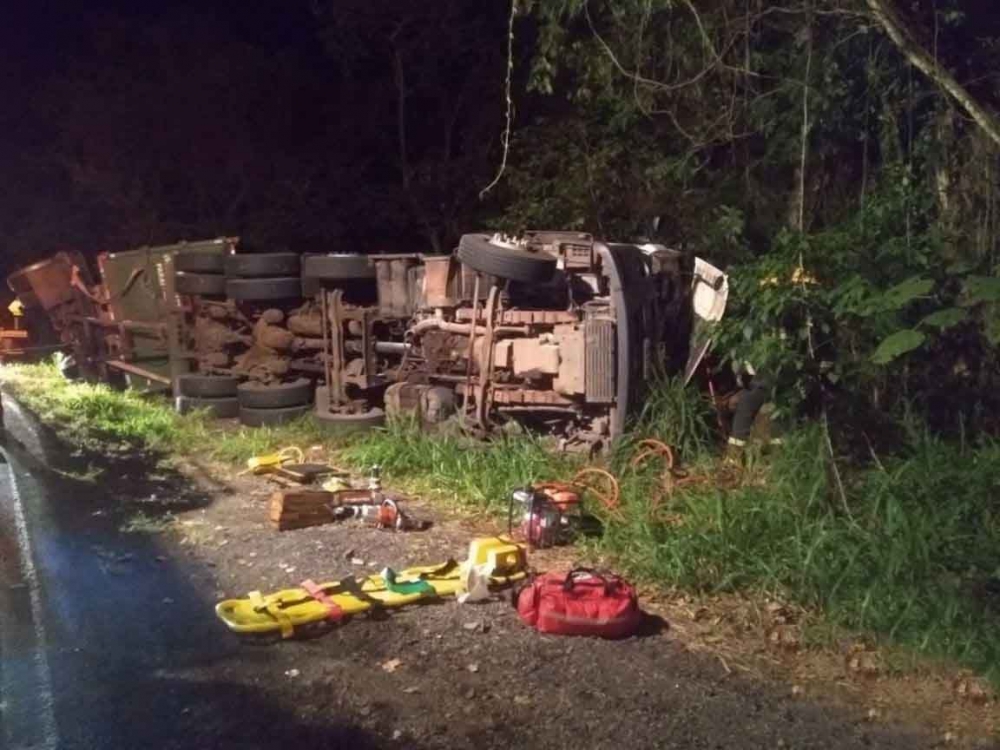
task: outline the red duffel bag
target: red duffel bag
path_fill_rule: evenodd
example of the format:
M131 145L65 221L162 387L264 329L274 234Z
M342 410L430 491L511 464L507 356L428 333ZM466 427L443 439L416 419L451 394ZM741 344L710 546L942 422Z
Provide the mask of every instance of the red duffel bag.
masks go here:
M589 569L575 569L566 574L548 573L535 579L521 590L517 597L516 604L519 615L524 622L540 632L565 635L593 636L605 638L624 638L637 633L643 618L634 588L618 576Z

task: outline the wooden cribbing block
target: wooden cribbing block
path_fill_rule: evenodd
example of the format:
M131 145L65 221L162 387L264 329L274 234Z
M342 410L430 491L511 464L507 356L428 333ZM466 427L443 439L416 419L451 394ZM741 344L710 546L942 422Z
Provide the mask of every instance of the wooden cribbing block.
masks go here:
M372 500L370 491L353 489L330 492L319 490L294 490L275 491L271 496L269 506L269 520L280 530L311 527L335 521L331 508L344 505L370 503Z

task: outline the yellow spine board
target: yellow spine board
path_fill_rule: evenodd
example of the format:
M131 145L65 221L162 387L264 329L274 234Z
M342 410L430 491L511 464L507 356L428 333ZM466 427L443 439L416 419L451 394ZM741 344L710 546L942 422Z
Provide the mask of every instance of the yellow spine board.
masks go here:
M218 617L234 632L250 634L281 632L284 637L290 637L296 627L329 619L329 611L326 604L315 599L304 588L296 587L265 595L255 592L245 598L225 600L217 604L215 610ZM462 589L462 566L455 566L445 575L432 575L442 569L440 565L410 568L397 573L397 582L401 584L424 579L432 588L434 593L399 594L388 590L382 575L370 575L358 583L365 598L359 598L345 590L340 583L333 582L320 584L320 589L347 615L363 613L375 606L368 598L387 608L396 608L424 600L457 595ZM516 550L517 567L507 567L503 575L496 575L491 578L492 585L501 586L525 578L524 548L499 539L487 546L503 551ZM473 554L469 560L474 561L486 552L480 539L478 548L473 546L481 555Z

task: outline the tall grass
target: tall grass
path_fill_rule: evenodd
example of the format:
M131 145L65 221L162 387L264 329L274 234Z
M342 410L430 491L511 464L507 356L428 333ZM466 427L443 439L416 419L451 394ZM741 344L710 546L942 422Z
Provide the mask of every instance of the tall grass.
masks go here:
M345 461L360 468L376 464L385 467L387 478L412 490L445 498L460 505L480 507L490 511L505 510L511 490L541 479L564 478L577 463L568 457L555 455L535 437L502 435L486 443L455 435L431 435L411 424L396 423L384 430L366 434L345 447L340 454Z
M1000 447L991 443L964 449L924 435L904 455L883 461L883 467L853 474L848 489L848 514L828 481L823 442L817 431L796 434L768 469L767 482L726 491L705 483L674 494L671 523L657 523L648 513L651 488L640 476L623 482L624 519L610 524L603 543L630 571L645 578L701 591L765 590L824 612L831 622L852 629L877 633L925 652L952 657L1000 679L1000 510L995 501L1000 473Z
M715 413L711 401L692 388L686 387L681 380L659 378L651 385L642 409L630 427L629 434L619 442L619 448L630 449L635 442L647 438L654 438L671 446L677 454L679 459L690 464L699 462L711 451L716 440Z

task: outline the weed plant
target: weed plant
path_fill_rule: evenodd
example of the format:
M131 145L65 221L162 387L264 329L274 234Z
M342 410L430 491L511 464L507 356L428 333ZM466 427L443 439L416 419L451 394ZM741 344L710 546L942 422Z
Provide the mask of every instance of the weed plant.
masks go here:
M385 430L369 433L348 445L340 454L346 462L360 468L376 464L383 466L389 479L414 491L437 496L467 507L473 506L491 511L506 511L510 491L539 480L564 478L578 462L555 454L538 438L528 435L501 435L486 443L455 434L431 435L410 422L391 423Z

